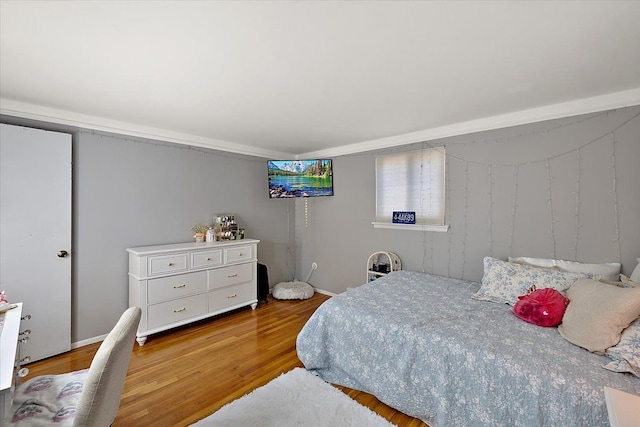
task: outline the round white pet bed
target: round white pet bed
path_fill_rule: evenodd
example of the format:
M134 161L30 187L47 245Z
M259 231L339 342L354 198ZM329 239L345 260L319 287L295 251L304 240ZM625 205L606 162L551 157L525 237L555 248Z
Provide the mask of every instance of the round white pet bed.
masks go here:
M314 290L312 286L305 282L295 281L290 282L280 282L273 287L272 294L274 298L283 300L296 299L306 299L311 298L314 294Z

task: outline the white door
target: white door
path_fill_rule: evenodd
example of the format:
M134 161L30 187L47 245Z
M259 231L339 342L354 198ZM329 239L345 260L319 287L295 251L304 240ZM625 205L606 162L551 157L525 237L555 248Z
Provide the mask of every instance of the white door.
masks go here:
M70 350L71 336L71 170L71 135L1 124L0 131L0 289L5 291L10 302L23 302L23 316L30 315L31 319L22 321L21 330L30 329L31 333L27 342L21 344L21 357L29 356L34 361Z

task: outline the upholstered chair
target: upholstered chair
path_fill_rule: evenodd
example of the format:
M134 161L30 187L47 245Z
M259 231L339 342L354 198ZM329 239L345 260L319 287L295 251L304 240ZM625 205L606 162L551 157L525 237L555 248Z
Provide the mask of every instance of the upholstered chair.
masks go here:
M106 427L111 425L115 418L120 402L136 332L141 316L141 308L133 307L126 310L112 330L101 344L93 359L89 369L60 375L41 376L30 379L16 388L12 412L11 426L63 426Z

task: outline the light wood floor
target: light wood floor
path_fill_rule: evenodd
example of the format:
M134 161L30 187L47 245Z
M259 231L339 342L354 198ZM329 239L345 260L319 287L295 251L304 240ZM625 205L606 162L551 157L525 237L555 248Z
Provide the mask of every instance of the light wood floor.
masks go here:
M309 300L282 301L271 298L267 304L261 303L255 311L248 308L150 337L142 348L135 343L119 410L113 427L155 426L187 426L211 414L224 405L267 383L281 374L301 365L295 350L295 343L298 332L317 307L329 297L317 293ZM28 365L30 372L27 379L37 375L63 373L88 367L100 343L76 349L70 352ZM390 408L369 394L343 387L338 387L350 396L395 424L404 427L427 426L423 422Z

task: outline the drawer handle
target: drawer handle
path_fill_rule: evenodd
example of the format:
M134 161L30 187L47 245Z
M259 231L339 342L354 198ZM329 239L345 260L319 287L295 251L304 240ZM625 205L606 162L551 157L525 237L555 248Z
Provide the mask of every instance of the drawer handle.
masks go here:
M239 253L238 256L240 257L244 256L244 253Z
M237 294L235 294L227 296L228 299L237 297Z
M181 284L179 285L174 285L173 288L176 289L182 288L186 287L186 284Z
M185 307L178 309L174 309L173 311L174 313L178 313L181 312L186 311L186 308Z
M229 275L226 277L231 278L236 277L238 276L237 272L236 274Z
M22 368L18 371L18 375L21 379L22 378L26 377L29 373L29 369L27 368Z
M205 260L207 261L211 261L211 258L209 257Z
M169 267L174 266L174 263L170 262L168 264Z

